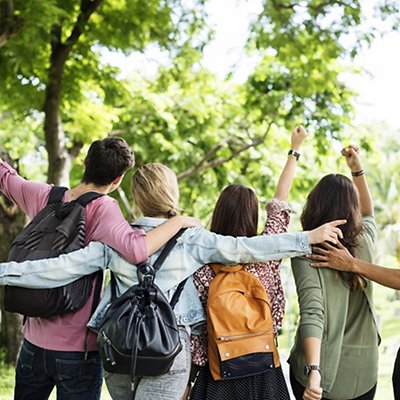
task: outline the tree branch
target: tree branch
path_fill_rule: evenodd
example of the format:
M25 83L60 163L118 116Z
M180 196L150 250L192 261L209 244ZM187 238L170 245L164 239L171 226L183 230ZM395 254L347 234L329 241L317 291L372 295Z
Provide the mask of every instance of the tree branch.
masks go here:
M81 0L80 13L70 35L66 41L65 46L70 49L72 48L84 31L84 29L90 17L96 10L99 6L103 0Z
M134 217L134 212L133 214L132 208L128 200L124 191L121 187L117 187L117 192L125 209L127 213L130 217Z
M79 153L83 146L83 142L81 141L74 141L72 145L73 146L69 148L68 151L69 156L73 159L77 157L79 154Z
M15 14L14 7L14 0L0 0L0 48L4 46L12 36L14 36L22 26L22 19Z
M270 122L266 131L261 137L255 138L249 143L245 144L241 144L241 146L234 151L232 151L230 155L224 158L214 159L210 160L210 158L214 156L218 150L224 147L228 144L237 141L232 138L225 139L220 143L212 148L195 166L177 175L178 180L194 176L200 172L207 169L212 168L225 163L231 160L243 152L249 149L257 146L264 142L272 126L272 122Z

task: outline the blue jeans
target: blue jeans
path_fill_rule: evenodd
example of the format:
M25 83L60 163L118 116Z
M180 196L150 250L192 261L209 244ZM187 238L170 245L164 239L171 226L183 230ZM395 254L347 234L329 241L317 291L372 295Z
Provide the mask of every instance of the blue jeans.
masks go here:
M88 352L85 360L85 352L77 352L57 351L47 350L36 346L29 342L25 338L20 352L16 369L16 380L14 396L14 400L44 400L48 399L55 385L57 387L57 400L96 400L100 399L102 380L102 372L100 356L98 352Z

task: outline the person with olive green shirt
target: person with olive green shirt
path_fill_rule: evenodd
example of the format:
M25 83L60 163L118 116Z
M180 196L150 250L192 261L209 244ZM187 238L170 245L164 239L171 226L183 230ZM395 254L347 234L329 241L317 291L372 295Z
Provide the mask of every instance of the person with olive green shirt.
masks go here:
M377 379L379 335L372 298L372 283L358 274L333 271L329 269L319 269L309 268L310 260L304 257L292 259L292 265L300 304L300 321L289 359L292 389L297 399L313 400L320 399L345 400L354 399L361 400L374 399ZM339 217L348 220L342 229L344 236L342 243L354 256L371 263L376 233L372 200L358 154L358 147L353 145L341 151L353 176L353 182L343 175L331 174L323 177L309 195L301 217L303 229L311 229L313 224L319 224L325 220Z

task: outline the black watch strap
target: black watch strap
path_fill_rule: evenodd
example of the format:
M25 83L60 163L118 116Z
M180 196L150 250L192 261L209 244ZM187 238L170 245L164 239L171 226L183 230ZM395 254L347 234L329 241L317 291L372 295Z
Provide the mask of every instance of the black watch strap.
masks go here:
M304 368L304 373L306 377L314 370L319 372L320 374L320 369L319 365L315 365L311 364L312 365L305 365Z
M297 160L299 159L300 155L300 153L292 149L291 148L288 152L288 155L294 156L296 159Z

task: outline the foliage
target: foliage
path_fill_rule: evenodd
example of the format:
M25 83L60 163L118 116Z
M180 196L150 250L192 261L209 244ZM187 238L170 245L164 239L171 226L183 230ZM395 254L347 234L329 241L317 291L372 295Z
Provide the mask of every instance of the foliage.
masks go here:
M42 112L45 111L49 130L46 134L46 145L50 158L58 157L51 145L49 133L63 142L64 131L66 146L69 150L100 137L106 136L110 131L120 99L118 95L126 89L119 82L119 69L111 67L101 58L103 48L123 52L142 51L151 43L156 43L161 47L173 51L204 25L204 11L201 0L185 5L176 0L167 2L160 0L138 1L97 0L67 1L53 0L41 3L17 0L2 0L1 4L13 6L15 19L20 25L4 45L0 40L0 84L3 94L0 105L4 112L0 122L0 132L8 128L10 114L17 114L21 118L30 116L43 123L44 119ZM23 142L39 145L44 144L43 135L37 132L40 141L32 143L30 132L21 130L19 138ZM0 14L0 35L10 16ZM61 127L56 131L53 127L57 120L53 115L60 116ZM56 79L61 79L59 87Z

